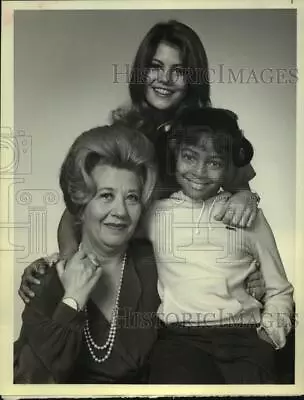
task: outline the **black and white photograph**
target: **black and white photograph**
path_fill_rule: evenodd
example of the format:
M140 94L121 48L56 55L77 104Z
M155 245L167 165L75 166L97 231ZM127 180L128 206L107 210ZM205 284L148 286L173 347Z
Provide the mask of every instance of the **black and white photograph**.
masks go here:
M176 384L184 393L205 394L236 393L267 394L271 387L278 394L299 393L301 362L298 356L300 316L299 293L303 279L299 241L303 219L299 209L299 167L302 155L299 150L299 9L290 2L279 8L214 8L188 4L183 9L147 4L117 7L110 2L4 2L2 25L6 36L2 40L7 56L2 78L1 153L1 252L9 264L1 267L3 302L7 305L0 310L6 339L4 380L10 394L108 394L108 387L121 394L131 387L138 394L177 394Z

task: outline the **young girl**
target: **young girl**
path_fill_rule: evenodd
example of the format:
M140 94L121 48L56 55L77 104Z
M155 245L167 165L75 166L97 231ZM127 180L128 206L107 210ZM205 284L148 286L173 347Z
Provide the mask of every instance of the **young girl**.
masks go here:
M154 143L158 159L160 180L158 192L158 197L165 197L175 191L177 186L175 179L174 162L168 143L170 132L171 121L185 108L210 106L210 87L208 75L208 62L205 50L197 34L188 26L176 21L170 21L166 23L157 23L145 36L138 49L132 68L129 88L132 105L130 110L118 109L113 114L113 122L118 124L122 122L133 128L140 129ZM228 195L222 199L222 207L218 208L217 218L232 225L243 226L250 226L256 216L258 196L250 192L248 181L254 177L255 173L252 167L247 165L243 167L232 167L226 170L225 187L230 193L235 193L232 197ZM66 209L61 220L58 231L58 241L61 255L67 258L77 251L80 233L73 216ZM28 301L34 294L28 286L38 281L33 276L35 272L30 265L24 274L20 294L24 301ZM254 290L263 292L261 276L257 275L259 280L253 282ZM254 273L250 278L255 279Z
M222 194L220 190L225 180L225 172L231 162L236 166L249 164L253 153L252 145L245 140L238 126L236 115L229 111L212 108L189 110L182 116L172 138L176 160L176 175L180 190L166 199L157 201L149 213L147 221L149 237L153 244L158 268L158 289L161 301L158 313L162 328L151 359L150 383L276 383L274 363L274 350L284 347L291 325L290 319L293 311L292 285L288 281L278 251L273 234L261 210L251 228L240 229L232 228L214 218L217 213ZM253 259L259 260L266 285L266 293L262 304L246 292L244 282L251 272Z

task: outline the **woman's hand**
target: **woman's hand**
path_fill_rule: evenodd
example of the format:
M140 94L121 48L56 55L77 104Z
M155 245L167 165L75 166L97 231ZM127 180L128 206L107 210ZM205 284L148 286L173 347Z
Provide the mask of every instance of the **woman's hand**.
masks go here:
M261 272L259 268L260 266L258 262L254 261L255 266L256 270L249 275L245 283L245 286L247 291L249 295L253 297L259 301L264 297L266 291L265 286L265 281Z
M222 203L223 203L221 210L217 214L214 218L218 221L222 221L224 224L237 227L242 228L250 227L254 221L257 215L258 205L258 196L248 190L243 190L238 192L230 197L229 196L223 197Z
M32 289L32 285L39 285L40 283L39 277L42 277L46 272L49 267L49 265L45 259L42 258L37 260L32 263L27 267L25 269L21 278L21 283L18 292L19 295L25 304L28 304L35 295L34 291Z
M65 291L64 296L74 298L82 310L84 307L91 293L98 281L102 273L102 268L94 262L91 257L87 256L81 247L78 252L66 263L63 261L58 262L56 266L58 274Z

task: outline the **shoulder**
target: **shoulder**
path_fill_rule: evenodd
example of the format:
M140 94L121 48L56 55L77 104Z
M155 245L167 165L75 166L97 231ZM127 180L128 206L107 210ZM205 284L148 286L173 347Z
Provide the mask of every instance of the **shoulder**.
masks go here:
M148 239L144 238L137 238L130 241L129 246L128 252L133 259L137 261L141 261L143 259L150 258L154 258L154 254L153 247L151 243Z
M146 231L147 234L150 239L154 239L154 231L156 226L158 226L160 216L168 215L167 214L171 211L173 207L173 203L171 199L165 199L161 200L158 200L153 202L145 214L144 219L144 224Z
M174 199L170 198L166 198L164 199L158 200L153 203L149 211L154 213L157 212L169 210L176 206L178 203L175 202Z
M260 230L262 228L267 227L265 226L269 227L269 225L265 216L262 209L260 208L258 208L257 213L257 215L252 225L248 230L248 231L252 232L256 232Z
M274 245L275 241L273 233L271 228L262 210L263 209L258 209L257 217L256 218L251 227L246 229L245 231L249 237L250 238L256 243L258 242L264 246L269 245L270 243Z
M151 242L147 239L141 238L137 238L139 239L134 239L130 242L128 252L132 258L134 262L137 271L141 276L144 272L146 279L152 278L150 279L157 277L157 271L154 253L153 247Z

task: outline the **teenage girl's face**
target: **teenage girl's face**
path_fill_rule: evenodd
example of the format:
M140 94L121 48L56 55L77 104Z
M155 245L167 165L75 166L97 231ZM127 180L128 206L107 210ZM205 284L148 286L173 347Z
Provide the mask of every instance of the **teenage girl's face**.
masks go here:
M182 63L180 52L177 48L173 47L168 44L161 42L158 47L151 63L151 67L148 73L146 88L146 100L149 105L160 110L164 110L176 107L179 105L185 96L187 87L183 74Z
M185 194L194 200L206 200L211 197L215 196L223 183L227 162L224 157L216 152L214 148L212 138L204 136L199 146L185 145L181 145L178 153L176 169L176 178L182 189Z

